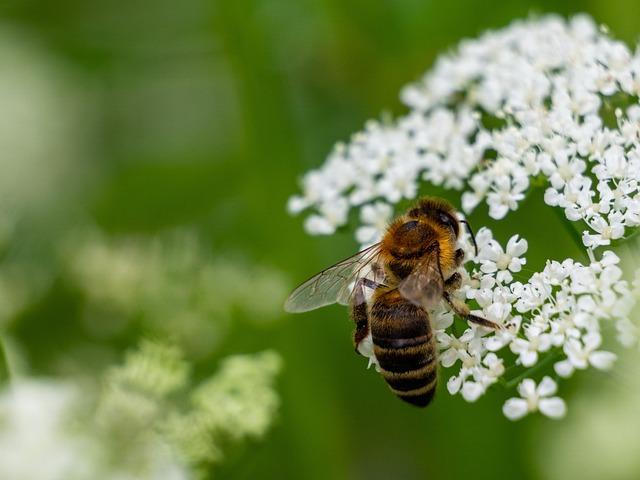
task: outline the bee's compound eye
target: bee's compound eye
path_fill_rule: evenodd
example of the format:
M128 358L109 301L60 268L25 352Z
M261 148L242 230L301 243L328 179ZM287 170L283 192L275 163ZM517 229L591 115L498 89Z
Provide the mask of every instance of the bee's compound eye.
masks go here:
M456 227L455 220L448 214L444 212L440 211L438 213L438 218L441 223L446 226L450 228L454 231L456 231Z
M446 214L442 212L438 212L439 219L443 224L447 225L451 225L451 221L449 216Z

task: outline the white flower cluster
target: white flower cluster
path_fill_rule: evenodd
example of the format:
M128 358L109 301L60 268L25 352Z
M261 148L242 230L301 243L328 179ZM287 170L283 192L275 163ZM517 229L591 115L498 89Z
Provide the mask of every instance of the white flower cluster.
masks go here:
M611 251L604 252L601 259L586 266L569 258L563 262L549 261L541 272L534 273L526 283L514 280L513 273L519 272L527 260L521 256L527 251L527 241L513 235L504 250L493 237L489 229L483 227L477 234L478 256L467 264L469 274L462 289L468 301L474 301L479 308L471 312L504 326L503 330L498 332L471 326L459 337L443 331L437 335L442 352L440 359L443 367L452 367L459 359L461 364L459 372L448 379L448 391L453 394L460 392L467 401L474 401L487 391L488 387L503 379L506 347L517 356L516 364L526 368L535 366L544 361L555 361L554 370L560 377L568 377L577 369L584 369L590 366L603 370L610 368L615 360L615 354L600 349L602 341L601 330L607 325L616 325L621 332L627 323L634 296L627 281L623 279L618 256ZM629 345L634 340L621 334L618 339ZM532 392L536 389L522 386L520 392ZM511 409L505 408L505 413L511 413ZM554 381L549 378L546 385Z
M568 219L585 221L584 244L591 248L623 237L626 228L640 226L640 104L640 52L632 53L624 43L611 39L599 31L591 19L582 14L567 22L554 16L514 24L500 31L487 33L476 40L463 41L455 53L441 57L422 81L404 89L402 97L411 111L393 123L369 122L364 130L354 135L349 144L338 144L322 168L307 173L303 179L303 195L290 198L289 211L296 213L312 206L316 212L307 218L306 227L311 234L330 234L346 223L350 208L362 206L362 221L369 225L378 225L389 212L381 203L372 210L364 207L377 199L393 204L401 199L416 197L420 181L465 191L460 202L467 213L485 200L492 218L500 219L517 207L535 177L547 178L546 204L562 208ZM359 240L370 240L365 230L360 230ZM612 108L611 119L604 114Z
M474 259L463 290L466 300L478 304L475 313L506 327L497 334L472 325L459 336L449 328L437 329L443 367L452 367L460 360L460 369L448 382L449 391L473 402L497 381L511 386L521 380L519 391L525 404L515 399L506 403L504 412L511 420L537 410L555 418L566 411L561 399L540 400L555 393L556 381L546 376L539 385L521 375L508 382L504 363L511 350L521 368L542 368L552 361L557 378L570 376L576 369L611 367L616 355L601 349L603 323L615 324L620 342L628 346L636 343L638 328L628 317L633 297L614 251L597 251L640 225L640 50L632 52L626 45L607 36L584 14L566 21L556 15L518 22L500 31L487 32L478 39L462 41L456 51L438 59L434 68L419 82L404 89L402 97L410 112L393 122L370 122L346 144L338 144L321 168L307 173L302 180L303 193L290 199L288 207L292 214L311 209L304 225L310 234L330 234L347 223L351 208L359 209L360 221L355 237L363 247L379 240L399 201L416 197L423 182L461 191L460 204L466 213L485 201L491 218L500 219L516 209L531 187L545 185L544 203L563 210L567 222L577 222L590 263L585 265L573 260L549 261L542 272L534 273L526 283L514 280L514 274L520 275L528 242L514 235L503 248L485 227L476 236L480 254Z

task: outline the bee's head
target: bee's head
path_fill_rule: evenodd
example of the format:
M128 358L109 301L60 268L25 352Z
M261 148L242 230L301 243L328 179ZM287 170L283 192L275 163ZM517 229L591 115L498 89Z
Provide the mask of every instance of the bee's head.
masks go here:
M449 229L457 239L460 231L459 222L450 212L442 210L437 210L433 213L432 217L434 221L443 227Z
M458 238L460 231L460 223L455 214L455 208L445 200L433 198L426 198L419 201L417 206L408 212L408 216L412 219L424 219L439 226L443 229L450 231L455 238Z

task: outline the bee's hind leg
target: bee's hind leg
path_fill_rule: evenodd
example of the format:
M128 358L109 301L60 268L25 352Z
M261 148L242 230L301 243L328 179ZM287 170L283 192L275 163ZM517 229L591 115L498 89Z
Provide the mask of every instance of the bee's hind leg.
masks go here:
M468 321L475 323L484 327L496 330L502 330L502 326L496 323L470 313L469 307L463 302L457 300L451 297L449 292L445 291L443 297L455 313ZM445 288L447 287L447 283L455 274L445 283Z
M368 306L366 301L365 288L369 288L374 290L382 285L368 278L359 278L354 287L353 294L351 299L350 312L351 317L355 324L356 328L353 335L355 351L361 355L368 356L360 350L361 344L369 335L368 310Z

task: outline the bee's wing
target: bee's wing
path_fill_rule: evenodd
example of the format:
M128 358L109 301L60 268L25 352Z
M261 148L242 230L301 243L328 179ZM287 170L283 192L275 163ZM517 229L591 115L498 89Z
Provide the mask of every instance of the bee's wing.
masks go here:
M401 281L398 288L401 295L412 303L425 309L431 308L441 300L444 288L444 281L439 262L439 248L437 242L429 249L421 261L407 277Z
M368 267L377 262L379 251L379 244L375 244L322 271L303 283L294 290L286 301L284 307L286 312L295 313L313 310L329 304L338 303L345 305L349 302L354 282L359 278L367 276L369 272Z

